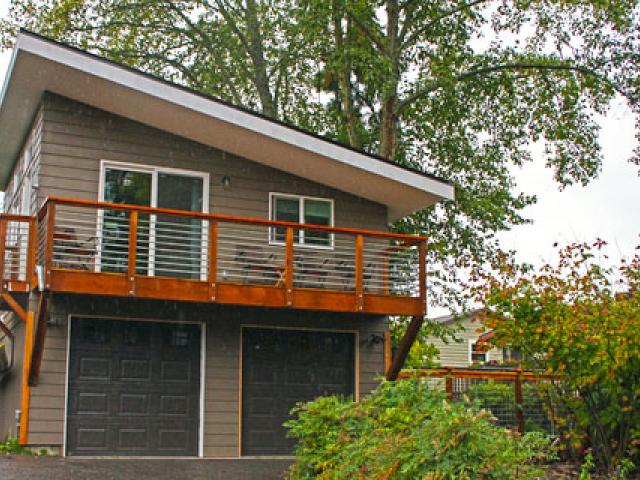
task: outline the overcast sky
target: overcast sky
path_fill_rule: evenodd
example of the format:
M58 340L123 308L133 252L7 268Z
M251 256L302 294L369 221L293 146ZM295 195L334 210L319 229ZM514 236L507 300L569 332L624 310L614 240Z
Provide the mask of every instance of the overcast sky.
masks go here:
M600 119L601 137L605 159L600 177L586 187L576 186L570 187L561 192L553 181L551 171L545 168L541 155L535 155L536 162L514 171L519 188L526 193L538 195L538 203L526 209L524 215L533 220L533 224L518 227L509 232L501 233L499 237L506 248L517 250L519 260L537 264L555 259L553 243L557 241L561 244L577 241L591 241L599 236L610 243L609 254L612 259L631 255L636 245L640 244L640 180L637 167L627 162L635 145L634 120L633 114L621 103L616 103L607 117ZM10 56L8 51L0 55L0 85L4 79ZM6 15L9 0L0 0L0 16Z

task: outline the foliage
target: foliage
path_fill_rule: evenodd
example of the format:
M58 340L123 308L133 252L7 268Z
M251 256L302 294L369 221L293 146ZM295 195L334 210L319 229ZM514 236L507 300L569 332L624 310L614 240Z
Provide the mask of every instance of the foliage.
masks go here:
M604 268L597 263L596 256L605 243L599 240L593 244L574 244L560 250L557 266L546 265L538 271L516 269L508 264L501 265L494 276L481 274L472 279L475 283L471 290L476 300L485 303L485 323L496 331L492 341L496 345L510 345L523 351L525 366L545 369L547 373L559 376L561 380L555 390L556 399L564 404L563 413L555 422L563 429L567 445L576 453L582 453L585 447L591 446L596 464L610 471L630 462L640 465L640 316L640 255L616 268Z
M429 234L430 300L440 305L458 300L458 272L473 256L494 261L500 251L494 233L527 222L520 212L536 198L515 189L512 168L530 161L529 144L538 140L546 145L546 161L559 185L585 184L597 175L602 161L595 115L606 112L612 98L619 95L636 112L640 101L638 76L639 8L636 0L441 0L435 1L387 0L12 0L9 17L2 26L4 45L10 45L19 25L122 62L374 153L402 164L414 166L453 182L458 200L428 209L396 223L396 230Z
M0 443L0 455L9 455L13 454L20 455L31 455L32 453L29 449L24 447L19 444L18 439L14 438L9 438L4 442Z
M346 401L335 397L325 397L297 407L293 412L297 417L286 424L292 436L297 439L296 460L289 474L289 479L362 479L366 478L405 479L468 479L481 478L491 479L534 478L542 472L537 463L548 459L550 455L548 439L540 433L527 434L523 436L513 435L493 424L490 413L471 405L447 402L442 393L429 390L426 384L418 380L405 380L397 382L384 382L371 394L359 402Z

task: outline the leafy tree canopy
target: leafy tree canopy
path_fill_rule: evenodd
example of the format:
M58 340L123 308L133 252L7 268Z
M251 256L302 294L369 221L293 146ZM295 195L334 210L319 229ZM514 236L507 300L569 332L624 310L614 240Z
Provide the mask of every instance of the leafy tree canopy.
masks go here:
M9 18L4 23L4 45L9 46L19 25L244 106L450 180L456 187L457 201L430 208L396 223L398 231L427 232L432 240L429 256L433 302L443 304L452 299L457 272L472 256L492 261L499 251L494 233L526 222L521 209L535 202L535 196L517 191L510 167L530 162L529 143L539 141L546 145L546 162L560 186L588 183L601 170L602 154L597 139L597 115L606 113L612 99L620 95L635 112L640 104L639 8L637 0L374 0L12 0Z
M640 255L636 254L630 261L622 261L617 268L601 266L598 261L604 242L600 241L593 244L573 244L560 250L557 264L526 271L506 264L501 265L493 276L482 273L471 276L472 286L467 292L484 305L484 323L496 333L491 341L497 346L509 345L523 352L524 366L542 369L562 380L555 391L563 408L556 412L556 421L567 444L579 453L585 445L592 447L597 464L611 471L622 468L640 468Z

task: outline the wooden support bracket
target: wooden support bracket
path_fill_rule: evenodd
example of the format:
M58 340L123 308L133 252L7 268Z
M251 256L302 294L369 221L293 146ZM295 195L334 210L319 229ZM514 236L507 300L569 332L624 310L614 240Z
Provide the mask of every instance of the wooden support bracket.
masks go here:
M35 338L33 346L33 351L31 356L30 365L29 386L37 386L39 379L39 375L44 351L44 347L48 325L49 312L48 309L49 307L50 293L42 293L39 298L38 305L35 317L36 327Z
M387 380L394 381L398 378L398 375L403 367L409 352L424 322L424 316L420 315L421 316L413 316L405 334L401 340L386 376Z

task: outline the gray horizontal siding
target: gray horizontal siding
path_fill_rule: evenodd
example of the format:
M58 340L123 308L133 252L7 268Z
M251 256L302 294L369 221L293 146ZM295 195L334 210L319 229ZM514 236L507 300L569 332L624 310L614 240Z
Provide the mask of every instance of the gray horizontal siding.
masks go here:
M100 160L134 163L207 172L210 176L209 212L261 218L268 217L268 196L271 191L331 198L335 200L335 220L337 226L381 230L386 229L386 207L302 178L186 140L158 130L52 95L46 95L44 102L44 117L42 137L42 153L40 175L40 200L50 195L84 199L98 199ZM232 187L227 189L221 188L221 180L224 175L231 177Z

